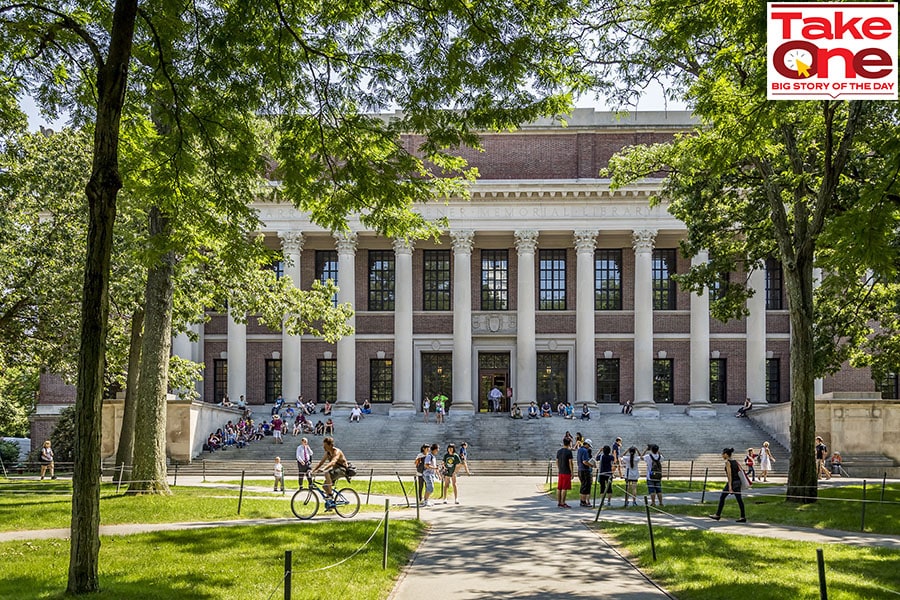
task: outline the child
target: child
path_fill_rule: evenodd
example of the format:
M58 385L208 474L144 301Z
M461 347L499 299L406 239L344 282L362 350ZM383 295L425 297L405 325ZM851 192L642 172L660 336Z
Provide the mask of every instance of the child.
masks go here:
M285 491L283 468L280 457L276 457L274 467L274 491L278 491L280 486L281 493Z
M744 461L747 467L746 472L750 478L751 482L755 482L755 471L754 467L756 455L754 455L754 448L748 448Z

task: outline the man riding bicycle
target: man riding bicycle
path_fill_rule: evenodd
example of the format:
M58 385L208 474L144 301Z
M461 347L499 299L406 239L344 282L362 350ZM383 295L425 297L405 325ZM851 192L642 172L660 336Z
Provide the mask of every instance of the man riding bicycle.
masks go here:
M333 509L335 504L332 495L332 486L333 482L341 478L347 478L347 460L343 452L338 448L334 446L334 439L330 436L323 439L324 456L312 471L313 474L320 472L324 473L324 488L326 499L325 507L327 511Z

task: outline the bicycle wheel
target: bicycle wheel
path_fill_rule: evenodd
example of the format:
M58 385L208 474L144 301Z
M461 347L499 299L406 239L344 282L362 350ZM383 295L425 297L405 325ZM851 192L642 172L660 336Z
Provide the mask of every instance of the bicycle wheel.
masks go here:
M354 516L360 511L360 500L356 491L351 488L345 488L336 492L335 499L335 510L340 517L349 518Z
M313 491L309 489L299 489L294 494L291 500L291 509L293 513L298 519L305 520L311 519L317 513L319 506L319 500L317 494Z

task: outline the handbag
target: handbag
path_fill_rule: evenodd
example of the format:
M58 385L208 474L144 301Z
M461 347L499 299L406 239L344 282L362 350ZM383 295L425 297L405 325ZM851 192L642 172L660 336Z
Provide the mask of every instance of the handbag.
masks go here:
M747 474L744 470L739 467L739 475L742 487L748 489L752 488L752 483L749 478Z

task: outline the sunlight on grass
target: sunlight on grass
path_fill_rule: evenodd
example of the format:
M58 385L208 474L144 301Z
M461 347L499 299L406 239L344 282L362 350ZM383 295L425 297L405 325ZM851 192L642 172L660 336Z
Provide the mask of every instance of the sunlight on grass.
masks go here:
M387 596L400 570L408 561L424 532L424 525L419 522L392 520L390 524L388 570L382 570L382 539L380 530L365 549L342 565L325 571L316 571L344 559L360 547L378 526L378 521L348 521L220 528L150 533L125 536L103 537L100 555L100 579L102 591L90 598L101 600L126 598L143 600L240 598L255 599L280 598L285 550L292 550L294 557L293 589L295 598L317 598L334 597L378 600ZM0 562L4 567L0 582L0 597L21 600L62 598L68 565L69 543L61 540L38 540L27 542L0 543Z
M659 527L654 529L658 561L653 563L646 527L609 523L603 523L601 532L615 537L650 575L681 600L732 600L736 598L750 598L754 600L815 599L819 597L816 551L818 544L697 531L685 531ZM865 600L894 597L888 590L900 590L900 552L882 548L860 548L833 544L824 546L828 595L831 600Z

